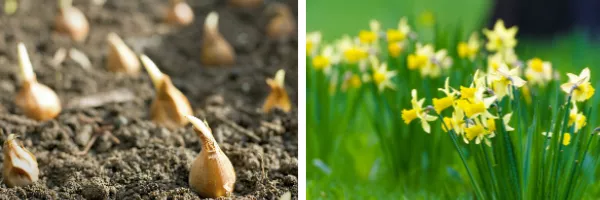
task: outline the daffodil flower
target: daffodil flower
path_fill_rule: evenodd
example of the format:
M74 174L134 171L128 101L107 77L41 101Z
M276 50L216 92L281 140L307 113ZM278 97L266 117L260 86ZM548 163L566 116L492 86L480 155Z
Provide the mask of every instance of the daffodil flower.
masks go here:
M502 54L498 53L494 53L496 54L490 55L488 56L487 60L488 68L487 72L490 73L497 71L499 67L505 64Z
M452 61L450 57L447 56L447 52L445 49L441 49L434 54L433 55L427 63L426 65L420 68L421 74L424 78L428 76L432 78L436 78L440 76L441 74L441 70L443 69L447 69L452 65Z
M577 132L587 124L586 120L586 116L582 114L584 113L579 112L577 107L576 104L573 104L573 108L570 111L568 125L570 127L575 126L574 132Z
M346 35L342 37L342 39L337 42L337 48L343 55L343 60L345 63L352 64L356 64L362 61L366 61L369 55L369 47L365 45L357 41L359 40L354 40L350 37Z
M441 113L444 110L454 105L454 99L455 92L451 91L450 92L449 82L449 78L446 78L444 88L438 88L438 90L444 92L447 96L439 99L437 98L433 98L433 106L437 113Z
M467 58L471 60L472 62L476 57L476 56L479 51L480 44L479 39L479 37L477 33L472 33L470 37L469 38L468 42L461 42L459 43L457 48L458 54L460 58Z
M430 133L431 132L431 128L429 122L434 121L438 118L437 117L432 115L428 115L428 110L423 109L423 104L425 100L424 98L423 98L419 100L417 98L417 91L418 90L414 89L411 91L412 98L411 103L413 108L409 110L405 109L402 112L402 118L405 123L408 124L412 121L418 118L420 119L422 128L426 133Z
M401 18L398 25L398 29L388 29L386 33L386 37L389 44L390 43L404 42L410 33L411 29L406 18L404 17L402 18Z
M417 42L416 46L416 50L414 54L410 54L407 58L407 63L408 69L413 70L419 69L424 67L430 64L431 60L430 58L435 54L434 48L431 44L425 45L418 43Z
M379 36L380 27L380 23L376 20L371 20L370 23L370 30L361 30L359 33L359 39L361 43L369 45L373 45L377 43Z
M513 86L517 88L521 87L527 82L518 76L519 72L519 68L515 68L510 70L508 69L507 65L504 64L497 70L491 74L490 78L491 84L492 82L492 87L498 99L502 99L504 96L508 95L513 98L512 92L510 92L510 86Z
M313 55L318 47L320 45L322 36L320 32L316 31L317 32L311 32L306 34L306 52L307 56L313 56Z
M337 64L338 61L339 63L339 58L335 57L334 54L334 50L332 46L328 45L323 48L323 49L320 54L317 55L313 57L312 62L313 67L318 70L325 70L329 68L332 64Z
M475 144L480 144L483 140L486 145L491 146L491 143L489 139L495 137L495 133L485 129L485 127L480 123L476 120L475 123L464 128L465 133L464 136L464 140L467 144L471 141L475 140Z
M442 130L446 132L450 130L453 130L456 134L460 136L464 133L464 125L465 121L464 120L464 116L462 112L453 112L452 117L453 118L445 117L444 117L442 126ZM445 130L447 126L449 130Z
M484 29L483 32L486 37L487 37L488 41L485 47L490 51L502 51L507 49L511 49L515 47L517 43L517 41L515 38L518 28L514 26L508 29L505 26L503 20L498 20L495 25L493 30Z
M551 63L547 61L543 61L539 58L534 58L528 61L527 62L527 68L525 72L525 76L529 82L533 85L545 86L548 82L552 80L552 67Z
M570 143L571 139L571 135L568 133L564 133L563 136L563 140L562 142L563 146L568 146ZM551 133L553 132L542 132L542 135L546 136L547 138L551 138L553 134ZM545 148L547 149L550 147Z
M383 92L386 88L395 89L395 86L391 80L391 78L392 78L397 75L397 71L388 71L387 68L387 63L384 63L386 62L380 64L377 58L373 56L370 58L373 70L372 79L377 87L379 92Z
M568 94L572 95L572 99L579 102L584 101L592 97L595 91L590 82L589 83L590 77L590 72L589 68L585 68L579 75L571 74L573 73L568 73L569 81L561 85L561 89Z

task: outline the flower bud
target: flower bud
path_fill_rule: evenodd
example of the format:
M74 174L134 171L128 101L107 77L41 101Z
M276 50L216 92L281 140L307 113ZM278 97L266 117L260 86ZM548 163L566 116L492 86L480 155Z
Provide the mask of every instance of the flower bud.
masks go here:
M286 112L290 112L291 108L291 103L288 95L285 89L284 80L285 74L284 70L281 69L276 72L274 79L270 79L270 78L266 80L267 84L271 87L271 92L268 96L263 106L263 111L266 113L270 112L274 108L278 108Z
M186 125L189 122L185 116L192 115L192 109L188 100L172 83L169 76L162 73L157 67L154 62L144 55L142 55L141 59L144 66L151 78L156 90L156 96L152 103L150 113L151 120L168 128L175 128Z
M61 33L66 34L71 37L72 40L79 42L83 42L86 38L88 34L89 30L89 24L84 14L77 8L72 6L72 0L59 0L59 12L55 19L55 24L57 32Z
M21 70L22 85L15 99L16 104L24 113L28 117L40 121L46 121L55 118L61 111L61 106L59 98L53 90L46 86L40 83L38 83L35 75L25 46L23 43L18 43L18 51L19 63Z
M284 4L280 3L271 4L267 10L268 15L272 16L271 21L267 24L266 29L267 36L272 39L277 39L286 38L293 34L296 28L296 24L294 20L293 15L289 7Z
M116 33L112 32L108 34L107 39L109 46L109 50L107 60L107 66L106 66L109 71L129 74L134 75L138 74L140 70L141 65L136 54L130 49Z
M39 171L37 162L36 157L19 143L16 138L16 135L10 134L5 142L3 146L3 153L4 157L3 168L3 179L5 184L9 187L13 187L26 186L32 184L38 180L39 176Z
M187 3L182 0L171 0L168 9L167 8L166 22L173 25L178 25L183 26L188 25L192 23L194 19L194 14L192 9Z
M202 149L191 165L189 177L189 185L204 198L216 198L230 195L233 192L236 179L236 175L233 166L228 158L220 148L213 136L211 130L206 123L193 116L187 116L187 117L194 127L194 130L201 139Z
M255 8L263 4L264 4L264 0L229 0L228 2L230 6L241 8Z
M218 14L215 12L211 12L206 18L204 26L203 44L201 52L201 60L202 64L207 65L219 66L228 65L233 65L235 62L235 53L231 45L225 40L221 34L218 29Z

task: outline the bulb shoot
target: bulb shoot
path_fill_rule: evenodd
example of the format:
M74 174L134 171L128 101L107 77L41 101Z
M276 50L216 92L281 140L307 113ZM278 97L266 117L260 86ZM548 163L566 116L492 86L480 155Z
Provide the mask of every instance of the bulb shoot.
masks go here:
M291 103L288 95L285 89L284 79L285 77L285 72L282 68L276 72L276 76L272 79L270 78L266 80L267 83L271 89L271 92L268 96L263 106L263 112L267 113L271 111L272 109L277 108L282 110L285 112L291 112Z
M112 32L108 34L107 39L109 46L109 51L107 59L107 68L109 71L134 75L138 74L141 68L140 63L136 55L125 43L116 33Z
M216 12L212 12L207 15L205 20L204 29L203 41L201 53L201 61L204 65L213 66L218 66L233 65L235 62L235 53L232 46L225 40L221 34L218 29L218 25L219 17Z
M193 126L195 131L201 139L202 149L191 165L189 177L189 183L193 190L199 193L201 197L210 198L217 198L231 195L234 189L236 178L235 171L230 161L223 151L222 151L214 138L211 130L208 126L208 124L193 116L190 115L185 117L187 117Z

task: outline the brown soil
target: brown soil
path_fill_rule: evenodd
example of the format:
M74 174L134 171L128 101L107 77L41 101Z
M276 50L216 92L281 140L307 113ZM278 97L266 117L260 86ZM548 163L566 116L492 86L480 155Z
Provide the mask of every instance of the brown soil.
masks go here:
M85 13L91 25L90 34L84 44L77 44L53 32L53 19L56 12L55 1L20 0L21 4L16 15L0 17L0 127L0 143L11 133L19 135L25 146L36 155L40 168L40 180L31 186L12 188L0 183L0 199L196 199L200 198L188 187L188 176L190 165L200 149L199 139L189 126L175 130L166 129L149 121L148 112L154 93L150 79L143 71L140 76L131 77L107 72L104 65L107 52L106 35L111 31L118 33L137 53L146 53L190 100L196 116L207 119L217 140L234 165L237 177L233 199L276 199L288 190L296 199L298 186L297 169L297 108L288 114L278 111L269 114L261 113L260 108L269 91L265 79L274 75L277 69L286 69L286 86L293 104L297 106L297 36L286 40L271 41L263 35L263 29L268 19L264 6L256 9L244 10L229 7L220 0L189 1L196 14L195 22L186 28L172 28L162 23L166 0L109 0L102 6L94 5L92 0L75 0L73 4ZM129 91L134 94L133 98L89 108L66 108L54 121L38 122L27 119L15 105L14 98L20 86L17 74L16 44L20 41L24 42L28 48L39 81L55 90L65 105L71 104L77 99L104 92ZM199 62L202 27L205 15L214 9L220 14L220 29L226 39L232 43L238 55L237 65L227 68L203 67ZM55 67L49 62L58 49L74 47L84 52L92 62L92 68L87 70L70 59ZM94 133L94 127L112 125L110 132L121 141L118 145L106 134L100 136L87 155L77 155ZM297 0L287 2L293 10L297 10Z

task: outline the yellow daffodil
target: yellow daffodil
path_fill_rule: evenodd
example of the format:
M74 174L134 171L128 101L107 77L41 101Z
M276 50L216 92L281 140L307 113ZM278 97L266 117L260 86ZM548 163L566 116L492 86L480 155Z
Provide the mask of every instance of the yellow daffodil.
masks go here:
M579 112L577 107L576 104L573 104L573 108L570 111L569 119L568 124L569 127L575 126L574 132L577 132L587 124L586 120L586 116L582 114L584 113Z
M563 138L562 142L563 146L568 146L570 143L571 139L571 135L569 133L565 133L563 134ZM542 135L547 136L545 137L551 138L552 136L552 132L542 132Z
M430 64L430 59L435 53L433 46L431 44L425 45L423 46L422 44L418 43L416 45L416 50L414 54L410 54L407 58L407 63L408 69L413 70L419 69L424 67Z
M384 63L386 62L380 64L376 57L372 56L374 57L370 57L373 70L372 79L376 85L380 93L384 91L386 88L395 89L395 87L391 79L392 78L397 75L397 71L388 71L387 68L387 63Z
M462 58L467 58L473 61L479 51L480 44L479 39L479 37L477 33L472 33L470 37L469 38L468 42L460 42L457 48L459 57Z
M442 130L446 132L449 132L447 131L452 130L458 135L462 135L464 132L464 115L461 113L463 112L453 112L452 117L453 118L445 117L444 117L442 126ZM449 130L447 130L446 131L446 127L448 127Z
M500 66L504 65L504 60L502 54L498 53L494 53L496 54L490 55L489 55L487 59L488 67L488 71L486 72L490 73L495 72Z
M563 138L562 144L565 146L568 146L570 143L571 139L571 135L568 133L564 133Z
M545 86L548 82L552 80L552 68L551 63L547 61L543 61L539 58L534 58L528 61L527 62L527 68L525 72L525 76L529 82L533 85Z
M359 33L359 39L361 43L369 45L372 45L377 43L379 36L380 27L380 23L376 20L371 20L370 23L370 30L361 30Z
M434 14L430 11L423 11L419 16L419 23L422 25L429 27L433 26L435 23L435 18Z
M590 79L590 72L589 68L585 68L579 75L571 74L573 73L568 73L569 81L561 85L561 89L568 94L572 94L572 100L581 102L586 100L592 97L595 91L595 90L589 81Z
M306 52L307 56L312 56L316 51L316 50L318 47L320 45L322 36L320 32L316 31L317 32L311 32L306 34Z
M503 20L498 20L495 25L493 30L484 29L483 32L486 37L487 37L488 41L485 47L490 51L502 51L507 49L511 49L515 47L517 43L517 41L515 38L518 28L514 26L508 29L505 26Z
M337 42L337 47L339 50L343 55L343 61L349 64L356 64L367 59L369 54L368 51L368 46L359 43L358 40L354 40L350 37L346 35L341 38L342 39Z
M417 91L418 90L414 89L411 92L412 98L411 102L412 106L412 109L408 110L406 109L402 110L402 118L405 123L408 124L415 119L419 118L421 122L422 127L425 132L430 133L431 129L429 122L434 121L438 118L437 117L432 115L429 115L427 110L424 110L422 106L425 100L424 98L423 98L419 100L417 98Z
M488 130L488 131L493 132L495 132L497 129L495 121L496 118L497 120L497 117L489 117L491 118L487 118L483 119L483 123ZM512 115L512 113L509 113L505 115L502 118L502 122L504 123L504 127L506 131L512 131L515 129L509 125Z
M398 25L398 29L388 29L386 33L386 35L388 43L391 43L404 42L410 33L411 29L406 18L404 17L402 18L401 18Z
M405 43L399 42L391 42L393 43L388 43L388 52L390 57L397 58L402 52L404 48L403 45Z
M502 99L504 96L508 95L512 98L511 86L518 88L523 86L527 82L518 76L519 72L519 68L515 68L510 70L508 69L507 65L501 65L496 71L491 74L490 78L491 84L492 82L492 87L498 99Z
M313 57L312 62L313 67L318 70L322 70L327 69L333 64L336 64L339 60L340 59L334 57L334 50L332 46L328 45L323 48L323 49L321 53Z
M465 130L465 142L468 143L474 139L476 144L480 144L483 140L486 145L491 146L491 141L490 143L489 138L493 138L495 135L495 133L485 129L483 125L479 122L475 122L475 124L470 125L466 127L465 126L464 132Z
M442 69L447 69L452 65L452 61L450 57L447 56L447 51L444 49L440 49L442 50L437 51L429 60L426 65L420 68L421 75L424 77L428 77L435 78L439 77L441 74Z
M454 92L450 91L449 82L449 78L446 78L444 88L440 88L437 90L444 92L447 96L439 99L437 98L433 98L433 106L437 113L441 113L444 110L454 105Z

